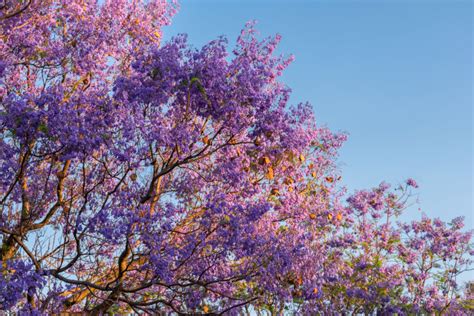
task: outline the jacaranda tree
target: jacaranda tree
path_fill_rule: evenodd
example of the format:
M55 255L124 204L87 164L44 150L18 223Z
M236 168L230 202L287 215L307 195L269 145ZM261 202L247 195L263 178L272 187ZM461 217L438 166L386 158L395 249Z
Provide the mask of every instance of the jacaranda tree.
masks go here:
M326 313L468 313L472 302L463 295L456 277L472 265L471 233L463 230L462 218L448 223L426 217L411 223L396 222L417 186L412 178L391 191L387 184L347 195L336 165L337 152L347 136L316 125L310 104L288 105L290 90L278 79L292 59L273 55L280 37L257 40L252 23L245 27L231 53L222 37L197 50L189 47L184 34L162 44L160 27L168 23L178 5L161 0L74 0L0 1L0 310L45 314L66 312L155 314L159 312L183 314L292 313L303 314Z

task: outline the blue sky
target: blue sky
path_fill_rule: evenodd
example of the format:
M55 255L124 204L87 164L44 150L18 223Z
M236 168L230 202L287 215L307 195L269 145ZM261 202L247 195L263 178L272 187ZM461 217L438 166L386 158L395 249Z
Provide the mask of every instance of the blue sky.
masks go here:
M350 137L341 152L340 161L345 183L350 190L375 186L383 179L396 185L408 177L414 177L420 185L418 206L431 217L440 217L445 220L461 215L466 217L468 229L473 227L472 172L472 40L472 5L470 1L435 0L389 1L309 1L251 0L231 1L190 0L181 2L181 7L172 24L164 29L164 39L179 33L189 33L189 42L198 47L220 35L226 35L232 45L246 21L255 20L262 37L278 33L284 36L278 52L295 55L295 61L286 72L283 79L293 90L292 103L307 101L312 103L319 123L336 130L348 131ZM406 218L420 218L420 212L415 207Z

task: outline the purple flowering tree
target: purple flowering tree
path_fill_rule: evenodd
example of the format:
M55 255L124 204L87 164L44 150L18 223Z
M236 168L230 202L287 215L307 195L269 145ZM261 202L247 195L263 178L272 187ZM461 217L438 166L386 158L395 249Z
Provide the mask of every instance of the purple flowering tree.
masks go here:
M257 40L251 23L242 32L230 53L223 37L195 50L189 47L183 34L166 43L160 43L160 27L167 24L177 4L159 0L149 1L6 1L0 5L0 254L0 310L43 313L85 311L92 314L119 313L238 314L258 311L310 313L327 311L345 313L401 312L461 312L469 310L455 278L471 266L471 234L464 232L459 218L449 224L427 218L406 225L395 220L408 205L410 188L418 187L414 179L391 193L387 184L347 196L335 163L338 149L347 136L316 125L310 104L288 105L290 90L278 79L292 59L273 55L280 37Z

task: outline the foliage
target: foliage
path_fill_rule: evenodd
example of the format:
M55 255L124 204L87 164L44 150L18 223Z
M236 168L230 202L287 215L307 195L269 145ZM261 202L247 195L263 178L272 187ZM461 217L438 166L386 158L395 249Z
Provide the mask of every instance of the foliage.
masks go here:
M184 34L160 45L160 27L167 24L177 5L158 0L157 1L6 1L0 8L0 205L0 309L40 313L87 311L93 314L112 313L244 313L258 310L272 312L406 313L467 312L468 303L460 297L456 277L471 265L471 234L463 231L461 218L448 223L424 218L406 225L395 220L409 204L410 190L418 185L411 179L391 192L387 184L347 196L336 165L337 152L347 136L316 125L310 104L289 105L290 90L278 79L292 59L274 55L280 37L257 40L252 23L243 30L231 55L222 37L197 50L189 47Z

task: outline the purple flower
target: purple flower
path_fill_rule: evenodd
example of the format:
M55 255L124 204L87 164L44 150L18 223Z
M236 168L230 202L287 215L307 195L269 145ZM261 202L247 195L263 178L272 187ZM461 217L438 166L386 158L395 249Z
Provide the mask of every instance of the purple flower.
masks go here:
M406 184L409 186L413 187L414 188L418 188L418 184L417 183L414 179L410 178L406 180Z

